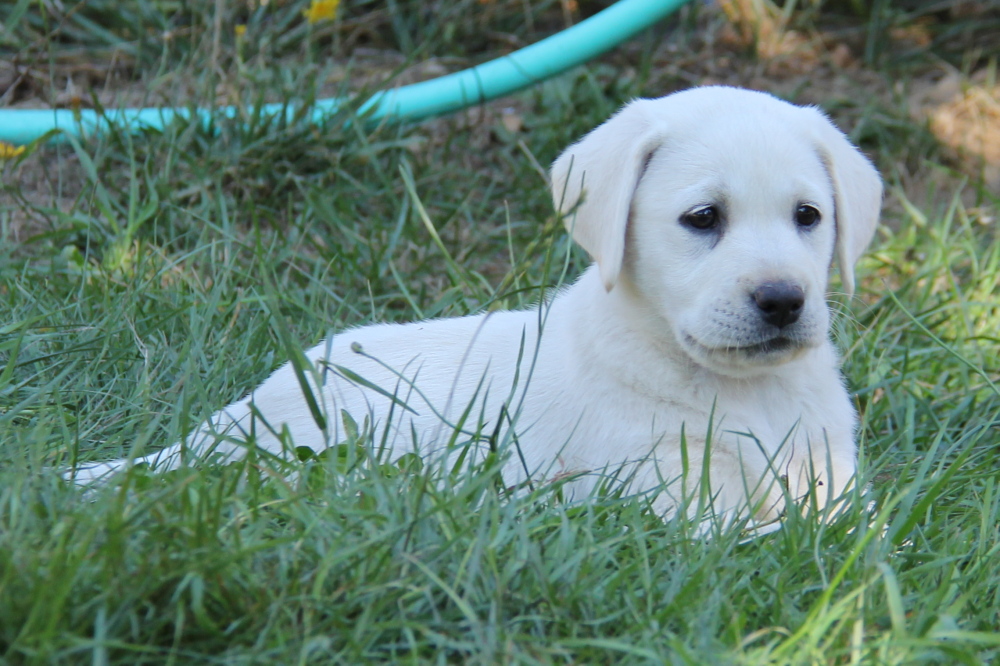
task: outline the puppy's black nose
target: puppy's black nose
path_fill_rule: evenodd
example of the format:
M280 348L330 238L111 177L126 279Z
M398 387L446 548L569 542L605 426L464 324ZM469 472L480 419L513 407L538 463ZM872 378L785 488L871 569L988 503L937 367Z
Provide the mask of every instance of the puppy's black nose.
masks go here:
M803 289L797 285L785 282L762 283L751 295L761 314L762 318L766 323L780 328L788 326L794 323L799 319L805 300L805 295Z

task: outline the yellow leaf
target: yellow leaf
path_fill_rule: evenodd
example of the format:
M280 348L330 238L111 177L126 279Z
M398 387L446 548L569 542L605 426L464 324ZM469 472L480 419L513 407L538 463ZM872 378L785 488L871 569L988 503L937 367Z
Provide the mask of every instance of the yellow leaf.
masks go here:
M334 19L341 0L311 0L309 8L303 11L303 15L310 24L314 24L321 21Z
M24 153L26 149L25 146L15 146L6 142L0 141L0 160L9 160L17 157Z

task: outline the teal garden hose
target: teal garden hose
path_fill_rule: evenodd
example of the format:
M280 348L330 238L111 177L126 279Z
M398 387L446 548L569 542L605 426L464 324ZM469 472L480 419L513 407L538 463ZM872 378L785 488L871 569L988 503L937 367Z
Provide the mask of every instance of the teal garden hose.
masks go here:
M379 91L360 106L359 113L375 120L419 120L448 113L518 91L581 64L619 44L673 12L690 0L620 0L612 6L570 28L511 54L468 69L435 79L398 88ZM55 129L79 137L91 136L109 125L138 131L144 128L161 129L175 118L188 119L193 115L207 122L218 115L233 117L239 112L235 106L216 108L129 108L107 111L56 109L0 109L0 140L17 145L27 144ZM312 119L319 122L341 108L343 99L333 98L318 101L313 105ZM291 112L287 104L269 104L261 108L262 114L271 116Z

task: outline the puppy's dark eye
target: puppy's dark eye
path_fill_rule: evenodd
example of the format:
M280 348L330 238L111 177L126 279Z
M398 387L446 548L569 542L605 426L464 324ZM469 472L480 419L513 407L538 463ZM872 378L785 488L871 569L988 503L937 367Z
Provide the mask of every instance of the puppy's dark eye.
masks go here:
M680 219L681 223L691 228L704 231L716 229L720 224L721 217L718 210L715 206L705 206L707 207L698 208L683 214Z
M802 204L796 209L794 217L796 223L799 227L806 228L810 228L818 224L821 218L820 212L813 206L806 204Z

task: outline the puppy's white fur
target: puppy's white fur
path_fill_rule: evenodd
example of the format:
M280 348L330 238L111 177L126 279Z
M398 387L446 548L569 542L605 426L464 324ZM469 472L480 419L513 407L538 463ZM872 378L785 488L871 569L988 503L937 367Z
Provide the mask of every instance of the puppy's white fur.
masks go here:
M605 471L623 471L632 478L632 491L643 491L672 480L658 499L660 511L670 514L682 492L696 491L705 457L716 510L733 515L750 507L756 519L771 520L785 508L783 498L813 495L822 503L842 493L856 471L855 412L838 370L838 357L828 337L829 313L825 300L829 267L836 254L845 290L853 290L853 266L875 233L881 199L881 182L875 169L819 111L782 102L766 94L725 87L705 87L651 100L636 100L564 152L551 168L553 197L574 238L596 261L576 282L536 309L391 325L374 325L338 333L306 353L314 370L305 374L326 426L321 430L291 364L284 365L248 396L218 412L185 442L133 461L167 469L180 465L182 448L196 458L212 451L234 460L246 453L242 440L252 431L256 446L280 455L289 442L317 450L343 441L342 409L361 424L367 417L392 458L414 450L430 456L451 438L455 421L472 404L466 426L516 442L520 455L511 456L504 475L509 482L580 472L574 487L585 494ZM805 297L798 321L780 330L764 321L752 294L761 284L794 284ZM702 232L682 222L686 212L714 205L724 218L716 231ZM89 484L133 463L122 460L76 469L76 482ZM808 230L795 223L795 210L805 203L820 211L820 221Z

